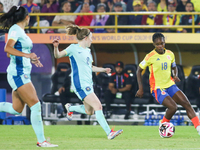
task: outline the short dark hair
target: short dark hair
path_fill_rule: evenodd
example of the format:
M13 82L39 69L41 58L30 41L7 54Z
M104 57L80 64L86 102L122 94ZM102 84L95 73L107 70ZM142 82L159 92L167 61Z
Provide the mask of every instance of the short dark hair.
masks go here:
M61 8L67 3L72 4L70 2L66 1L65 1L61 3Z
M17 23L23 21L28 14L29 14L27 9L25 7L21 6L13 6L8 12L3 14L3 15L0 16L0 21L2 24L4 28L10 28L12 25Z
M157 3L153 1L149 1L151 2L148 2L147 6L149 6L152 2L155 6L156 7L157 7Z
M106 5L103 3L99 3L97 6L97 11L100 7L104 7L104 9L106 9Z
M4 6L2 2L0 2L0 5Z
M187 0L185 7L188 3L192 4L193 9L194 8L194 4L192 2L188 1Z
M154 33L154 35L152 36L152 40L154 43L156 39L159 38L164 38L165 39L164 35L162 33L158 32Z

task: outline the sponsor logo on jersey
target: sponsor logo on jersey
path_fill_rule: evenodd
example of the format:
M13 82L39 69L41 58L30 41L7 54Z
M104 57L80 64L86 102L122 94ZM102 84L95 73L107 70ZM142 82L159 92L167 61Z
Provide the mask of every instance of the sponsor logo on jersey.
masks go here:
M24 78L26 79L30 78L25 74L24 73Z
M90 91L92 89L90 87L86 87L86 91Z

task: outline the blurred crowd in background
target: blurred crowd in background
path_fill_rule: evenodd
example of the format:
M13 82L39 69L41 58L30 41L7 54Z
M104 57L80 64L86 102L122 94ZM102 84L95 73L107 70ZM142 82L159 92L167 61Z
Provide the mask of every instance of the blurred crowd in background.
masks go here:
M46 16L40 18L40 26L66 26L71 24L75 24L81 26L100 26L115 25L115 19L114 15L109 15L104 14L91 16L93 15L67 15L67 13L88 13L97 12L101 13L108 12L169 12L200 12L200 0L0 0L0 13L7 12L11 6L16 5L20 5L26 7L30 13L66 13L66 15ZM118 15L118 25L192 25L193 20L192 15L184 15L179 14L175 15L157 15L152 13L151 15L138 15L134 14L128 15ZM192 32L192 28L182 28L146 29L141 27L136 29L118 29L118 32L177 32L188 33ZM42 29L40 33L64 33L66 32L64 28L60 29ZM107 29L99 28L90 30L96 33L114 33L115 29ZM29 26L37 26L36 17L32 15ZM194 15L194 21L195 25L200 25L200 19L198 15ZM27 32L33 33L37 30L28 30ZM195 32L200 32L200 29L195 29Z

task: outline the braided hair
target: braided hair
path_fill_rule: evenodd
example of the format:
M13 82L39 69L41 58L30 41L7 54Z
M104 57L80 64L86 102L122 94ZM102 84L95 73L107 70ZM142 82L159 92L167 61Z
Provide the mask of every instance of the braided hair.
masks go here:
M158 32L154 33L154 35L152 36L152 40L154 43L156 39L159 38L164 38L165 39L164 35L162 33Z

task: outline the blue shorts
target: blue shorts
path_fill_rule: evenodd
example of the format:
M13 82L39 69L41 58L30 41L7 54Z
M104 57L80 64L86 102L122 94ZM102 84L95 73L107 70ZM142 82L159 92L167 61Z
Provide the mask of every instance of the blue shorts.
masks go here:
M170 88L162 89L157 89L152 91L153 98L154 97L157 101L158 103L162 104L164 99L168 96L173 97L173 96L176 92L180 90L175 84L169 87Z
M75 93L81 101L83 101L85 97L91 93L93 93L94 92L93 87L94 86L88 86L84 88L80 88L82 89L79 91L75 91Z
M30 75L23 74L21 75L15 76L8 74L7 75L7 79L9 84L13 90L15 90L21 86L30 82L31 82Z

